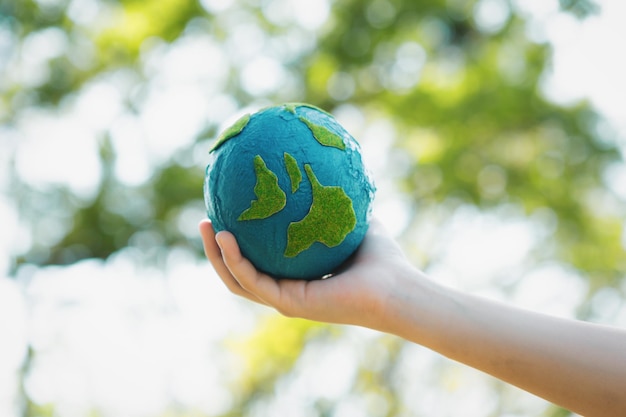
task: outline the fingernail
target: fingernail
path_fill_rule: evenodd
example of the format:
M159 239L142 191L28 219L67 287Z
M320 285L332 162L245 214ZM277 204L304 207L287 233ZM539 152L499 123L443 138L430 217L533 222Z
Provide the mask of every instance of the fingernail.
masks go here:
M222 249L222 245L220 235L220 233L218 233L215 235L215 239L217 244L220 249Z

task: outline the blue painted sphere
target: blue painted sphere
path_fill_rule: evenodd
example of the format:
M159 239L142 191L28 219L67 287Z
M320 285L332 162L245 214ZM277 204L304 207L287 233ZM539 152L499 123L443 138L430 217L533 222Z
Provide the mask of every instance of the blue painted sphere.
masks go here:
M363 165L359 143L329 114L308 104L286 104L268 108L242 118L222 133L210 153L211 159L206 170L204 192L207 214L216 231L227 230L236 236L243 255L259 269L276 278L313 279L320 278L335 271L360 245L367 230L375 189L372 179Z

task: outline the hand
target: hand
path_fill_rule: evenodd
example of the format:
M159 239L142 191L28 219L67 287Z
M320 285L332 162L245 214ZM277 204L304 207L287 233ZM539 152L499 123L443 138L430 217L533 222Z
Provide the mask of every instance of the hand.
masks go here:
M242 256L235 238L231 233L223 231L215 235L211 222L205 219L199 226L206 255L220 277L231 292L251 300L274 308L283 315L333 323L352 324L383 330L386 313L390 299L398 285L397 281L399 277L416 273L415 269L409 264L400 248L377 220L372 221L365 239L353 258L349 262L346 269L327 279L310 281L286 279L277 280L257 270L252 263Z
M325 280L309 281L284 279L276 280L258 270L242 256L234 236L227 232L214 233L211 223L205 220L199 225L206 254L226 286L234 293L256 302L267 305L286 315L333 323L354 324L390 333L422 345L450 358L473 367L578 413L590 416L626 416L626 330L546 316L441 286L410 265L398 246L377 221L373 221L362 244L346 269Z

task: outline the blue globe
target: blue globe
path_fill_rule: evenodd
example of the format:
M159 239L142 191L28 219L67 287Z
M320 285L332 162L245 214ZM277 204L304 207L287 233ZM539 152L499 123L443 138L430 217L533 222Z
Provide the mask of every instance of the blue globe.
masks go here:
M372 179L363 164L359 144L331 115L311 105L289 103L245 115L221 134L210 152L211 159L206 169L204 192L207 214L216 231L227 230L234 234L244 255L259 269L276 278L315 279L332 273L358 248L368 228L375 188Z

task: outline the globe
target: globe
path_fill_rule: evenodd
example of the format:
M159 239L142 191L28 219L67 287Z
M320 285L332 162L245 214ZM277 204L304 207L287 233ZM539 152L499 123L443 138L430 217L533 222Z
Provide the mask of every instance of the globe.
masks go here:
M204 183L204 195L207 213L216 231L227 230L235 235L243 255L253 263L256 268L278 279L287 278L311 280L332 274L352 255L361 243L367 231L375 189L371 176L364 166L358 142L328 113L309 104L288 103L245 115L220 134L211 150Z

